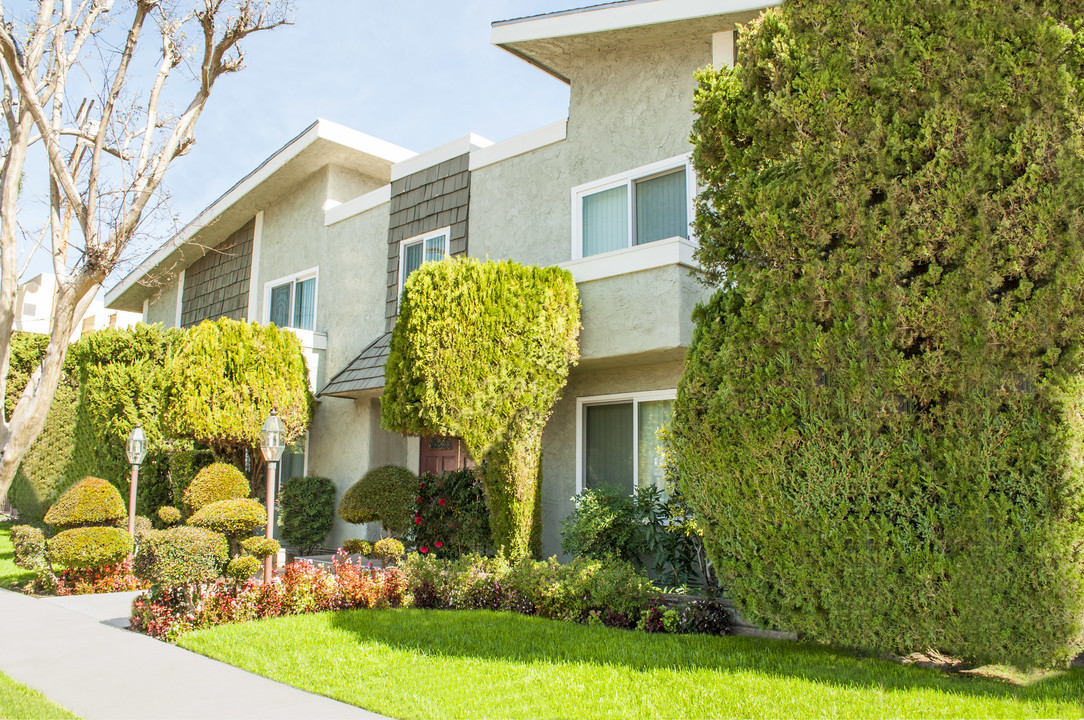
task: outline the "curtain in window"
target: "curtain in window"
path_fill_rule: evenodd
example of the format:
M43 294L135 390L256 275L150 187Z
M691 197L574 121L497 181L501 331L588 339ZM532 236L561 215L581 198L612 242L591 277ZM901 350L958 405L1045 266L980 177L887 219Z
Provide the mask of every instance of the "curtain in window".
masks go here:
M664 482L665 473L663 449L663 445L658 436L660 430L669 425L673 414L673 400L639 402L638 410L638 481L640 486L655 485L661 488Z
M430 238L426 241L424 262L430 262L442 260L446 254L446 235L440 235L436 237Z
M675 172L636 182L636 241L637 245L674 237L688 237L689 233L687 211L686 188L686 177L685 168Z
M269 322L274 324L279 327L289 327L289 317L292 283L287 283L273 288L271 292Z
M609 484L627 494L633 491L633 407L631 403L586 406L585 410L585 483L587 488L594 489Z
M582 223L583 257L628 247L628 187L624 185L582 197Z
M421 265L423 260L423 243L419 242L406 246L403 251L404 255L402 259L403 267L403 280L404 284L411 273Z
M314 330L314 315L316 278L309 278L296 283L293 321L296 328L307 330Z

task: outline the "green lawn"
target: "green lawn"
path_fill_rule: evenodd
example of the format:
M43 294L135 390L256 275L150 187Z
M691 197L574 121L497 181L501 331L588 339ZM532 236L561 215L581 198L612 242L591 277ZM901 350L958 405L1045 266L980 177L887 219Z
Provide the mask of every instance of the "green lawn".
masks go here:
M10 522L0 522L0 587L9 589L16 585L20 585L34 578L34 573L16 567L13 561L14 552L10 537L10 528L16 523Z
M0 719L7 720L35 720L39 719L48 720L56 718L76 718L78 717L50 701L40 693L13 680L5 674L0 673Z
M1084 717L1084 670L1051 674L1024 687L986 678L956 676L805 644L726 637L652 635L489 612L403 610L352 611L287 617L192 632L180 638L181 646L283 682L397 718L562 718L887 717Z

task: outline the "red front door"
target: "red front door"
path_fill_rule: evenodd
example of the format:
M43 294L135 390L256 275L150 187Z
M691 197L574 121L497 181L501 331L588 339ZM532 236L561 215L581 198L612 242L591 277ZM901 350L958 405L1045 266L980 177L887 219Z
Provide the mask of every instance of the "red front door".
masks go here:
M471 464L459 439L452 437L429 436L421 438L420 459L420 474L427 474L438 475L449 470L456 470Z

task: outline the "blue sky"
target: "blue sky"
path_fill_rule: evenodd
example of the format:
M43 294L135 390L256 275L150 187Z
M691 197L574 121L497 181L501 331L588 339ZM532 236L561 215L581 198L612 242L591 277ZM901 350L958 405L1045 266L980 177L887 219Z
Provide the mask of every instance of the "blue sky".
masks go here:
M368 0L297 0L294 25L250 37L246 46L246 70L220 80L197 127L195 147L171 166L166 182L173 212L182 223L189 220L319 116L419 152L473 131L497 142L567 116L569 87L489 43L491 21L587 5L573 0L463 0L455 2L413 0L391 3ZM142 256L166 239L172 228L155 226L154 236L138 244ZM51 269L47 254L39 252L23 279ZM145 72L152 70L156 58L147 55Z

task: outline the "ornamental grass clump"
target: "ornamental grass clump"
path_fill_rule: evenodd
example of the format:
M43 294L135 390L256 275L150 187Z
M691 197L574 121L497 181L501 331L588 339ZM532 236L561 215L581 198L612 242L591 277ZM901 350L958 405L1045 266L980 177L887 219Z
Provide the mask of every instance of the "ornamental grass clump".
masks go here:
M967 661L1049 666L1067 663L1084 639L1084 425L1083 304L1084 270L1084 48L1079 1L926 2L807 0L769 11L741 32L735 68L700 72L693 139L700 186L696 222L699 265L723 288L695 313L696 330L676 402L671 447L682 491L697 513L720 582L749 620L820 641L902 655L929 648Z

